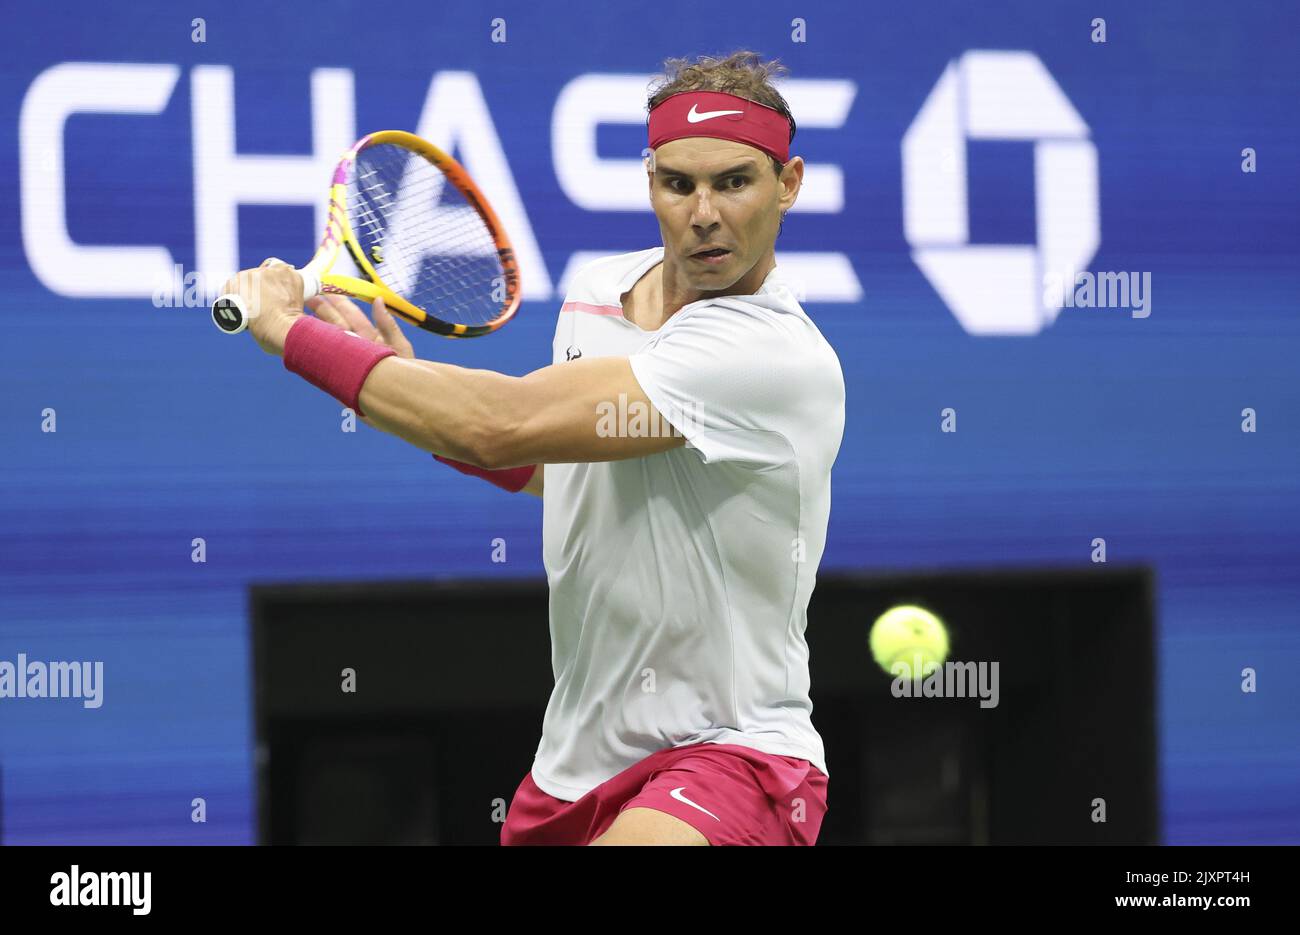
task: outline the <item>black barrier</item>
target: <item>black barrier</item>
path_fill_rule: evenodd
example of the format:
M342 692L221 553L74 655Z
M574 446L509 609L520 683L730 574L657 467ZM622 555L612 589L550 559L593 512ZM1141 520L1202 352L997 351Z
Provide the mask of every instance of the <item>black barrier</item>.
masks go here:
M819 843L1048 844L1158 844L1153 618L1150 576L1142 569L968 572L915 575L820 576L809 611L813 720L824 740L831 779ZM552 682L545 582L386 582L374 584L259 587L252 594L255 709L258 756L259 839L264 843L495 844L512 795L531 764ZM921 604L946 621L958 678L945 678L941 697L900 697L900 685L874 663L866 643L870 623L897 604Z

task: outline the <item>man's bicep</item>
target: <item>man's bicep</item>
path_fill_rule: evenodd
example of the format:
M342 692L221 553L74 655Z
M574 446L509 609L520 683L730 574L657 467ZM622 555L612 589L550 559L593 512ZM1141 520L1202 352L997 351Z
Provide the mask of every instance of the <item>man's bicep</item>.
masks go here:
M637 380L626 357L581 358L542 368L518 380L507 424L493 458L497 465L604 462L645 456L683 446L686 440L656 411Z

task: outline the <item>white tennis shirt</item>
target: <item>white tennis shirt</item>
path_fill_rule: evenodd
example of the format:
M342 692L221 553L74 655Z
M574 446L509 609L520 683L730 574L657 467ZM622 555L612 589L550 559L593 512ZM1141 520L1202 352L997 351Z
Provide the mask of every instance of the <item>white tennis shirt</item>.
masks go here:
M755 295L706 299L684 306L656 331L646 331L624 317L619 298L664 256L662 247L596 260L573 276L555 331L552 360L627 355L640 385L666 424L622 404L624 431L680 431L687 446L639 459L544 465L543 557L548 579L554 685L531 773L537 786L552 796L573 801L659 749L701 742L722 742L808 760L825 774L823 742L812 724L805 614L825 544L831 497L831 470L843 436L845 389L839 359L774 268Z

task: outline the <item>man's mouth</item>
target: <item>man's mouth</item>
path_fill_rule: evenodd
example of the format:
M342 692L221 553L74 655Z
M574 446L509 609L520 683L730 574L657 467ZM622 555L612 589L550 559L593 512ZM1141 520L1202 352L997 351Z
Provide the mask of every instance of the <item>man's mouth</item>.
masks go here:
M691 255L691 258L710 263L718 263L730 255L730 251L724 248L707 248L696 252Z

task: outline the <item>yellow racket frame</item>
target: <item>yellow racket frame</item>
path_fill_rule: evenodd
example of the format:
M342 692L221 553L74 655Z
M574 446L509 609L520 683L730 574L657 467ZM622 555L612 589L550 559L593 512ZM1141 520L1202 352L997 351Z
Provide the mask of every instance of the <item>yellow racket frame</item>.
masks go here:
M467 172L456 160L426 140L406 131L386 130L365 135L343 155L335 169L330 186L326 229L312 260L298 270L304 281L304 300L325 292L372 301L382 296L388 309L420 328L451 338L475 337L494 332L513 317L521 303L520 278L515 253L495 212ZM493 240L502 269L504 294L499 314L486 324L472 325L438 319L437 310L418 307L383 282L370 258L366 256L350 225L347 210L347 178L359 154L368 147L383 144L394 144L428 160L457 188L482 219ZM248 314L239 294L220 295L213 305L213 320L225 333L236 334L246 329ZM342 248L346 249L365 279L331 272Z
M329 211L326 230L316 254L303 270L317 278L322 293L337 293L371 301L382 296L387 307L415 325L448 337L475 337L495 331L514 315L520 303L520 280L514 251L497 216L468 173L457 161L429 142L411 133L397 130L386 130L369 134L361 139L343 156L335 170L329 193ZM444 321L436 317L436 311L419 308L386 285L361 247L351 227L347 212L347 181L350 169L363 149L379 144L393 144L424 157L444 174L482 218L493 239L503 272L504 297L499 315L487 324L475 325ZM346 249L365 279L331 273L341 247Z

